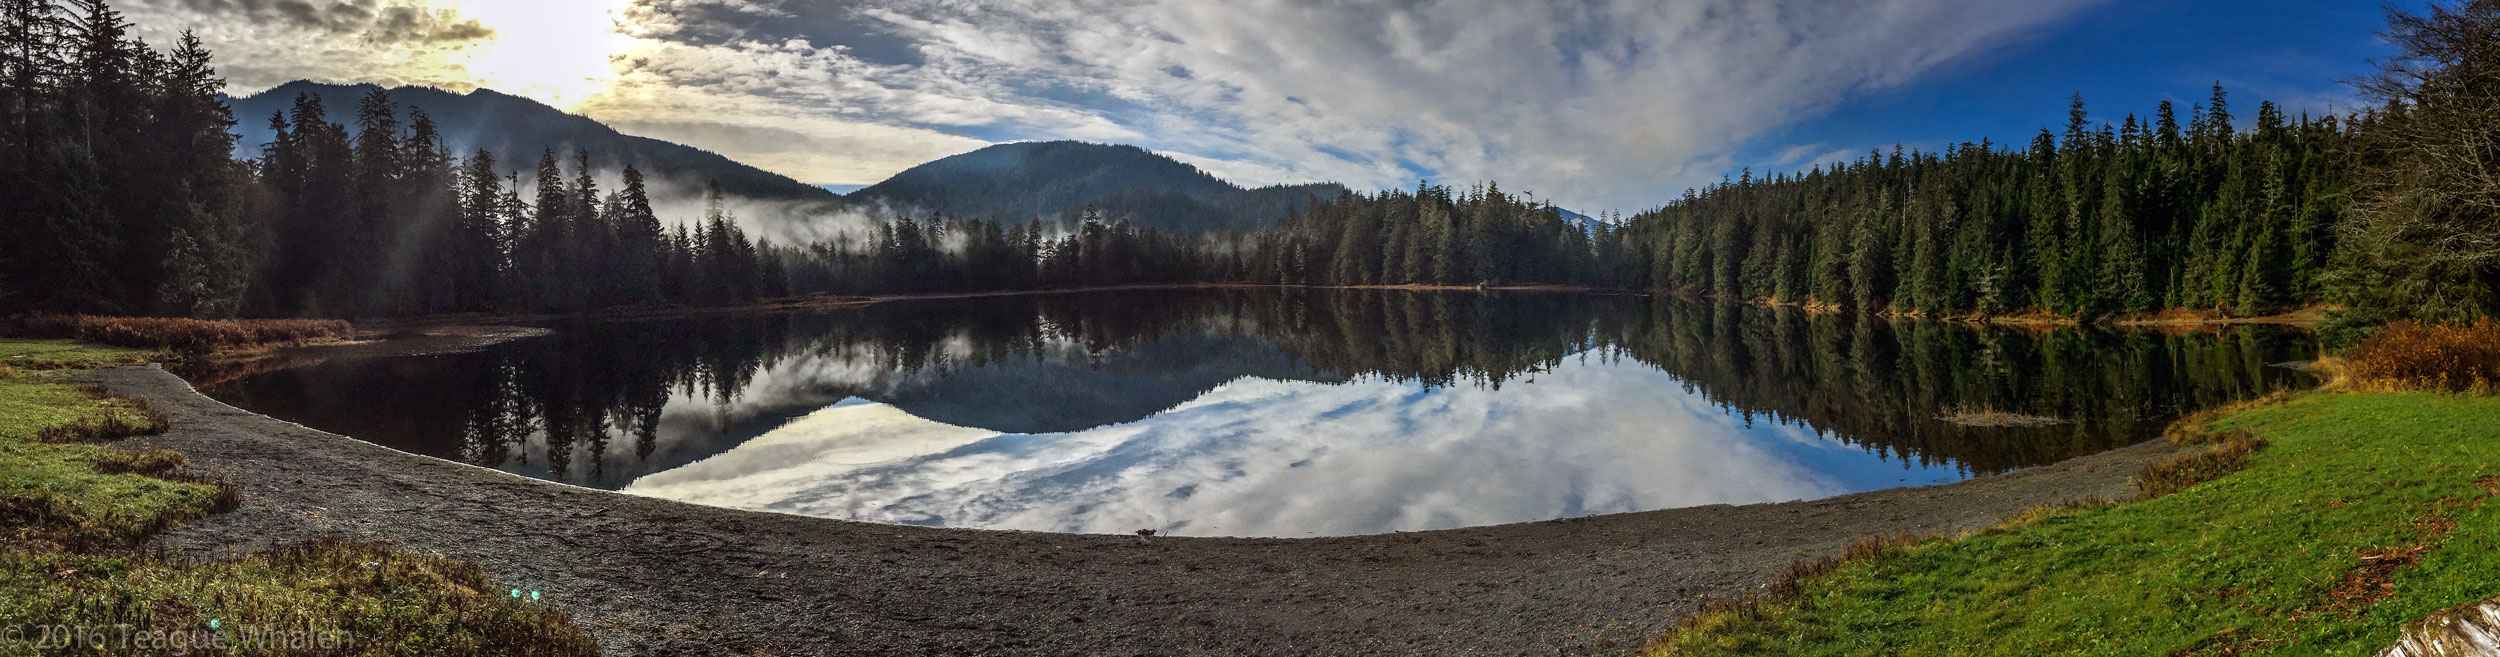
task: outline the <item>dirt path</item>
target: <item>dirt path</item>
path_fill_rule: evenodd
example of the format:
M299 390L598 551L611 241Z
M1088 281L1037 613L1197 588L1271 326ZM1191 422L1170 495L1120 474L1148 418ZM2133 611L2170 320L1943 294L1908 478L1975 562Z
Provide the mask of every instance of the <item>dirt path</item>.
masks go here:
M246 492L241 510L182 526L159 542L162 548L201 557L326 536L376 540L475 560L502 581L541 590L595 633L613 655L1541 655L1607 653L1591 637L1631 642L1695 606L1700 596L1749 593L1792 559L1834 551L1855 537L1904 531L1953 532L1978 528L2032 505L2089 495L2125 497L2129 475L2170 448L2158 442L2017 473L1931 488L1889 490L1810 502L1693 508L1445 531L1315 539L1140 538L903 527L717 509L559 485L382 448L242 411L199 395L180 379L150 366L84 372L81 378L148 401L172 421L172 432L138 441L183 450L195 469L230 479Z

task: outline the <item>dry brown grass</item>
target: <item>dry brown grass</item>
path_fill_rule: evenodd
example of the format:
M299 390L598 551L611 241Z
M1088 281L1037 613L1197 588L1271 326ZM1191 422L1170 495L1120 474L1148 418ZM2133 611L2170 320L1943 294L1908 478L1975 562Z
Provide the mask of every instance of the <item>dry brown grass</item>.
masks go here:
M163 349L189 353L200 353L227 348L277 344L292 344L324 339L342 339L352 336L352 326L343 320L208 320L173 318L111 317L78 315L24 317L10 322L9 332L22 337L68 339L139 349Z
M1937 419L1956 425L1975 427L2037 427L2050 426L2065 423L2061 419L1979 407L1956 407Z
M2211 425L2214 420L2255 408L2282 403L2295 395L2291 390L2278 390L2268 394L2189 414L2166 427L2163 436L2172 443L2189 448L2164 460L2145 465L2135 477L2143 498L2161 497L2241 470L2249 456L2267 445L2266 440L2244 429L2217 430ZM2310 370L2332 385L2340 385L2342 363L2334 359L2322 359Z
M2249 456L2267 445L2265 440L2244 429L2236 429L2216 434L2201 446L2145 466L2135 478L2144 498L2161 497L2232 473L2241 469Z
M2420 389L2489 394L2500 389L2500 324L2486 317L2471 324L2426 324L2404 321L2392 323L2354 347L2347 355L2349 376L2359 385L2383 389Z
M2165 427L2163 436L2174 444L2191 447L2201 446L2222 442L2225 436L2211 427L2213 420L2259 407L2277 404L2289 399L2295 394L2289 390L2278 390L2265 395L2234 402L2188 414ZM2329 376L2321 372L2320 377Z
M1821 558L1793 562L1771 581L1767 590L1771 599L1777 601L1792 601L1802 594L1807 580L1831 572L1849 564L1871 561L1898 550L1922 544L1937 539L1932 535L1902 533L1897 535L1866 537L1852 542L1839 553Z

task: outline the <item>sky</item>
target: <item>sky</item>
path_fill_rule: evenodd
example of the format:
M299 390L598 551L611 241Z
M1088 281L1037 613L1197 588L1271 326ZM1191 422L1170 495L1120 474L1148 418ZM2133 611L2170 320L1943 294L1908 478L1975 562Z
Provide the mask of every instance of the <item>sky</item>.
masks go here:
M540 100L636 134L697 146L810 183L865 185L924 161L1007 141L1073 139L1141 145L1246 185L1333 181L1364 189L1490 180L1582 212L1639 211L1742 171L1793 171L1896 146L1932 150L1967 141L2021 142L2063 118L2069 96L2079 93L2109 122L2165 99L2198 103L2218 81L2232 90L2237 116L2253 117L2257 99L2276 99L2294 113L2349 110L2354 96L2342 83L2384 52L2377 3L2353 0L1376 0L846 0L123 0L118 3L152 44L194 29L215 52L233 93L244 94L300 79L494 89Z

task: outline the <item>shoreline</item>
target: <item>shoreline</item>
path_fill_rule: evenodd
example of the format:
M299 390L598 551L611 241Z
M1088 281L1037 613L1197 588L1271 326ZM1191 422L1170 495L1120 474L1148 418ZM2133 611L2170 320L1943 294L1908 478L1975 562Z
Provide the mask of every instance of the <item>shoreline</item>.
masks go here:
M1248 283L1166 283L1049 289L871 295L821 295L779 298L722 306L628 307L566 313L468 313L408 318L352 320L358 332L380 338L422 333L429 328L486 326L507 323L531 323L567 319L630 321L731 314L825 311L896 302L1134 291L1237 290L1271 289L1577 293L1629 296L1663 296L1705 303L1736 303L1768 308L1790 308L1811 314L1849 312L1821 302L1757 299L1734 301L1667 290L1631 290L1572 285L1540 284L1485 286L1404 284L1392 285L1311 285ZM2174 331L2262 324L2314 330L2330 308L2314 306L2268 315L2244 317L2223 316L2209 310L2169 309L2143 315L2114 315L2091 319L2040 313L1989 315L1969 314L1933 316L1917 312L1878 311L1872 316L1890 321L1907 320L2023 328L2091 327L2104 329Z
M159 367L88 370L73 378L145 400L172 421L172 431L116 444L179 449L197 471L230 480L244 492L241 509L180 525L151 545L174 554L202 558L325 537L375 541L474 561L499 580L538 589L602 640L609 654L1482 654L1611 654L1716 599L1749 595L1797 559L1833 554L1860 537L1908 532L1951 535L1983 528L2029 508L2088 497L2129 499L2136 470L2177 450L2162 440L2012 473L1932 487L1898 488L1809 501L1670 509L1484 527L1347 537L1291 539L1136 537L914 527L731 510L573 487L397 451L243 411L207 398Z

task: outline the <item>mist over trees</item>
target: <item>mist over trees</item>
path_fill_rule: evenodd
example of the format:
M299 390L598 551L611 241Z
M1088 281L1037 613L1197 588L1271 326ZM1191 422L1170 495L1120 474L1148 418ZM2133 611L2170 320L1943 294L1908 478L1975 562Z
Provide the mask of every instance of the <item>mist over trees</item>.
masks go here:
M840 237L810 246L807 259L793 271L793 283L804 290L852 294L1055 289L1150 284L1202 283L1228 280L1208 268L1214 260L1202 238L1136 227L1124 221L1106 221L1100 208L1086 207L1072 230L1051 229L1037 218L1018 225L995 220L904 217L878 225L864 238Z
M569 173L547 152L529 184L499 167L489 152L456 159L421 108L404 112L379 90L356 101L355 126L326 122L320 96L299 96L291 111L266 118L276 136L256 161L234 161L234 123L208 52L188 33L168 52L158 52L130 35L130 25L102 0L0 0L0 150L0 218L10 229L0 244L0 305L58 311L222 317L235 315L330 316L408 315L470 311L573 310L621 305L729 303L788 293L782 249L749 241L714 200L705 216L669 231L654 213L638 172L627 168L625 188L601 194L580 154Z
M626 165L616 189L603 189L590 153L452 153L431 116L377 89L355 100L300 94L285 112L241 119L268 126L257 159L235 161L235 124L208 52L187 34L165 52L140 42L104 0L0 0L0 221L0 309L196 316L400 316L463 312L572 312L624 306L719 305L804 293L924 293L1183 283L1322 285L1567 285L1932 316L2047 315L2082 318L2179 310L2245 316L2329 303L2356 326L2405 317L2452 319L2500 311L2500 227L2500 153L2489 148L2500 112L2500 3L2483 0L2390 14L2389 40L2401 51L2360 87L2383 105L2352 117L2291 116L2264 102L2247 119L2218 85L2206 102L2107 119L2075 99L2062 131L2044 129L2026 144L1963 143L1938 153L1895 150L1801 172L1742 174L1630 217L1579 225L1551 206L1492 184L1357 193L1326 185L1244 190L1143 150L1065 143L1000 146L916 169L887 191L977 200L973 209L902 217L812 244L777 245L746 236L715 186L699 217L659 217L641 171ZM1017 183L1048 197L1017 198L1006 187L945 190L950 172L1015 154ZM1222 223L1289 212L1275 227L1168 233L1139 217L1212 211ZM1034 160L1159 175L1169 189L1094 176L1054 182ZM352 122L330 123L324 102L353 102Z
M267 198L271 254L248 306L286 315L418 315L456 312L577 310L634 305L733 303L789 294L782 250L747 238L728 216L716 185L700 218L668 228L654 211L642 174L628 165L620 189L603 192L592 175L587 152L573 153L570 171L554 151L544 151L527 179L503 168L489 151L454 159L423 109L409 109L405 123L386 92L375 89L358 102L353 137L344 125L325 122L321 97L301 95L292 111L268 118L274 138L255 165Z

